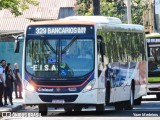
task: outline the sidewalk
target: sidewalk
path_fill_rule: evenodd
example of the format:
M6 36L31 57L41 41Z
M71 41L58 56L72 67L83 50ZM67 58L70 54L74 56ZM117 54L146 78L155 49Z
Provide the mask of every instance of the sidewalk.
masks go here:
M23 108L24 107L23 100L24 99L21 99L17 98L19 99L15 99L15 95L13 91L13 104L15 105L10 105L9 99L8 102L9 105L1 107L0 108L0 118L2 116L2 112L14 112L18 111L18 110ZM4 99L3 100L4 102Z

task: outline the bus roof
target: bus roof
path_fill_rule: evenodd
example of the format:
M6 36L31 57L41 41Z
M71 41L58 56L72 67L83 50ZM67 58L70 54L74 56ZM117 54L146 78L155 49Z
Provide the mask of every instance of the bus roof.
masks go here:
M51 21L42 21L29 23L29 25L83 25L81 24L86 25L94 25L95 23L96 22L84 21L71 20L73 21L69 20L53 20Z
M107 31L122 32L131 32L140 33L144 32L144 27L142 25L134 24L100 24L96 27L99 29L105 29Z
M88 21L96 23L100 23L113 24L122 24L121 20L119 18L113 17L99 16L69 16L71 17L67 17L59 20L73 20L84 21Z
M107 31L124 32L144 32L144 27L142 25L132 24L123 24L119 18L114 17L98 16L69 16L71 17L67 17L59 20L45 21L35 22L28 24L31 25L97 25L97 29L105 29Z
M30 25L61 25L61 24L65 25L69 24L68 25L70 24L77 25L85 24L83 25L93 25L97 23L101 23L112 24L122 24L121 20L119 18L113 17L97 16L69 16L71 17L67 17L59 20L45 21L34 22L29 24Z
M146 34L146 38L160 38L160 33L152 33L150 34Z
M123 32L144 32L144 27L142 25L134 24L123 24L119 18L114 17L98 16L69 16L71 17L67 17L61 20L69 20L88 21L95 22L97 24L97 28L100 29L104 29L108 31Z

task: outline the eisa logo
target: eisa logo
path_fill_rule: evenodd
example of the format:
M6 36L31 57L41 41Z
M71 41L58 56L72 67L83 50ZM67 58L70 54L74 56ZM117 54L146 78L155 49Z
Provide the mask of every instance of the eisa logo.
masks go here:
M54 89L52 88L38 88L37 91L40 92L54 92Z

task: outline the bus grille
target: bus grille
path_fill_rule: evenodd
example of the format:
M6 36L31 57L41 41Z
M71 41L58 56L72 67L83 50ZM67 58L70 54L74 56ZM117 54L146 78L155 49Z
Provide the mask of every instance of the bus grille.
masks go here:
M58 100L64 100L66 102L73 102L77 99L78 95L39 95L40 99L44 102L52 102L52 100L55 100L53 99Z

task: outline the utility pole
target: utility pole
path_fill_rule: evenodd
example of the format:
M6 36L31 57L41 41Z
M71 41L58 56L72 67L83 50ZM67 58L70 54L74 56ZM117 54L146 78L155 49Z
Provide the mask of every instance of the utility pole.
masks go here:
M127 14L128 24L132 24L131 11L131 0L127 0Z
M153 27L153 32L157 32L157 28L158 30L157 25L156 17L155 8L155 0L153 0L153 16L154 20Z
M150 1L146 0L147 1L149 2L149 6L148 10L144 11L143 16L143 23L145 28L145 32L148 33L152 33L156 32L158 28L157 29L156 23L155 8L155 0L148 0Z
M155 32L155 7L154 9L155 5L155 1L154 0L150 0L150 9L151 7L150 14L150 26L151 24L150 29L150 33L151 33Z
M100 15L100 0L93 0L93 14L96 15Z

